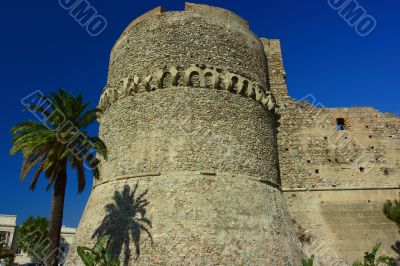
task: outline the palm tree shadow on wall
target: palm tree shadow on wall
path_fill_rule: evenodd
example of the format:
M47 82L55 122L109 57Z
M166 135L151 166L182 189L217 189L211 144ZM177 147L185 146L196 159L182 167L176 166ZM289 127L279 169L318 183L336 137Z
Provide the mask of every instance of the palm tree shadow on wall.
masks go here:
M397 258L397 259L400 263L400 241L396 241L396 243L395 244L391 246L392 250L396 252L398 257Z
M152 244L153 244L152 236L148 228L152 227L151 221L145 217L146 213L146 207L150 202L144 197L148 194L148 190L145 191L138 196L136 196L138 188L138 183L136 183L131 190L131 186L125 185L122 191L115 191L113 198L114 202L106 205L105 208L107 213L101 224L96 230L91 238L100 237L106 235L110 235L110 239L107 245L107 247L114 256L119 257L123 250L124 254L124 265L128 265L131 257L131 252L129 244L132 240L135 246L136 260L140 255L140 239L143 232L147 234Z

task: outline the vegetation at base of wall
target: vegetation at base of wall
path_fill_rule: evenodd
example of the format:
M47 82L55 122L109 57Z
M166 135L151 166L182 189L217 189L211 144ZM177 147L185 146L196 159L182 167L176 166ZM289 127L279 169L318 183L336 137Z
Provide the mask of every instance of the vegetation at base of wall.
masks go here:
M311 258L306 259L302 259L302 266L313 266L314 262L314 255L312 255Z
M365 252L364 256L363 261L356 261L351 265L354 266L371 266L386 265L390 265L388 266L394 265L395 261L395 259L388 256L377 256L377 254L381 246L381 243L378 243L373 247L372 252Z
M107 251L105 247L107 243L110 238L111 237L107 235L100 238L92 249L85 247L81 247L80 245L77 249L77 252L81 259L83 263L87 266L117 266L121 265L119 259L114 257Z
M395 259L388 256L377 256L377 254L381 246L381 243L377 243L373 248L371 252L366 252L362 261L360 260L353 262L352 266L373 266L384 265L393 266L398 265ZM310 257L312 258L306 259L302 259L302 266L313 266L314 262L314 255Z
M395 200L393 201L389 200L384 204L383 211L386 217L396 223L399 228L400 228L400 200ZM393 246L392 244L392 248L398 255L398 259L400 262L400 241L397 241Z
M396 200L392 201L388 200L384 205L383 211L387 218L393 221L399 225L400 225L400 200Z
M33 261L43 262L43 258L46 256L49 243L48 232L48 220L44 217L33 217L31 216L19 226L17 230L18 235L16 243L16 246L25 252Z

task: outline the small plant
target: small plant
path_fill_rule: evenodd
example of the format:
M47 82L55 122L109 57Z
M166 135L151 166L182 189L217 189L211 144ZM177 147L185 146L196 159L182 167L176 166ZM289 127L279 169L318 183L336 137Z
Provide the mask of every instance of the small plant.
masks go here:
M396 223L399 228L400 228L400 200L389 200L384 204L383 211L386 217ZM398 255L398 256L397 260L400 261L400 241L397 241L393 246L392 244L392 248Z
M383 211L387 218L393 221L399 225L400 225L400 200L396 200L392 201L388 200L384 205Z
M312 255L311 258L306 259L302 259L302 266L313 266L314 260L314 255Z
M77 249L77 252L83 262L86 266L119 266L120 262L118 258L113 257L105 248L105 246L110 238L109 234L100 238L92 249L85 247L81 247L80 245Z
M395 258L394 260L393 258L386 256L381 256L377 257L377 253L381 247L381 243L378 243L373 247L372 252L365 252L364 258L363 262L359 261L355 261L352 265L353 266L377 266L382 264L385 265L394 265Z

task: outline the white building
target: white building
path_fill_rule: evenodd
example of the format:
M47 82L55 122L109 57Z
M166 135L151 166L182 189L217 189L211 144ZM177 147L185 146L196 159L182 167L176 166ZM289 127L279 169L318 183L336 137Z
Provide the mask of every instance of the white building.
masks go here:
M3 242L7 244L7 246L14 248L16 252L15 260L14 261L15 265L34 265L35 262L25 253L15 247L17 235L16 229L17 229L16 221L17 217L16 215L4 215L0 214L0 242ZM76 228L67 227L63 226L61 230L61 241L60 248L61 252L60 261L60 265L62 265L72 245L76 231Z
M14 236L15 235L16 223L17 216L13 215L1 215L0 213L0 242L4 242L9 247L13 246Z

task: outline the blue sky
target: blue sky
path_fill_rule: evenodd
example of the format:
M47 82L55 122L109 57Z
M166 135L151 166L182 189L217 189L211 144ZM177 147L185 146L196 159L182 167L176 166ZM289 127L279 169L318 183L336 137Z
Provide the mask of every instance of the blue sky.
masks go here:
M74 92L83 92L87 100L95 104L106 81L110 49L129 22L141 14L159 5L163 6L168 10L183 10L184 1L124 0L107 1L93 0L89 1L108 22L106 30L97 37L90 36L59 4L58 0L26 1L3 1L0 5L0 23L1 27L0 58L1 101L0 110L0 156L1 172L0 213L18 215L18 224L31 215L49 216L51 193L45 191L45 182L41 182L34 193L28 190L29 182L19 183L18 179L21 155L10 157L11 137L9 130L17 122L33 118L30 114L22 111L21 98L38 89L47 93L62 87ZM343 106L372 106L382 111L400 114L400 77L399 73L400 51L400 22L399 18L400 2L393 0L372 1L358 0L367 12L377 20L377 27L369 36L361 37L328 4L327 0L312 1L279 0L247 1L242 0L228 1L210 1L197 2L223 7L231 10L248 20L251 28L258 36L281 39L282 47L290 94L298 99L310 93L314 94L318 101L328 107ZM69 176L65 208L64 223L69 226L77 226L90 193L91 181L83 194L77 194L76 176L72 171ZM95 135L98 129L94 127L90 131Z

